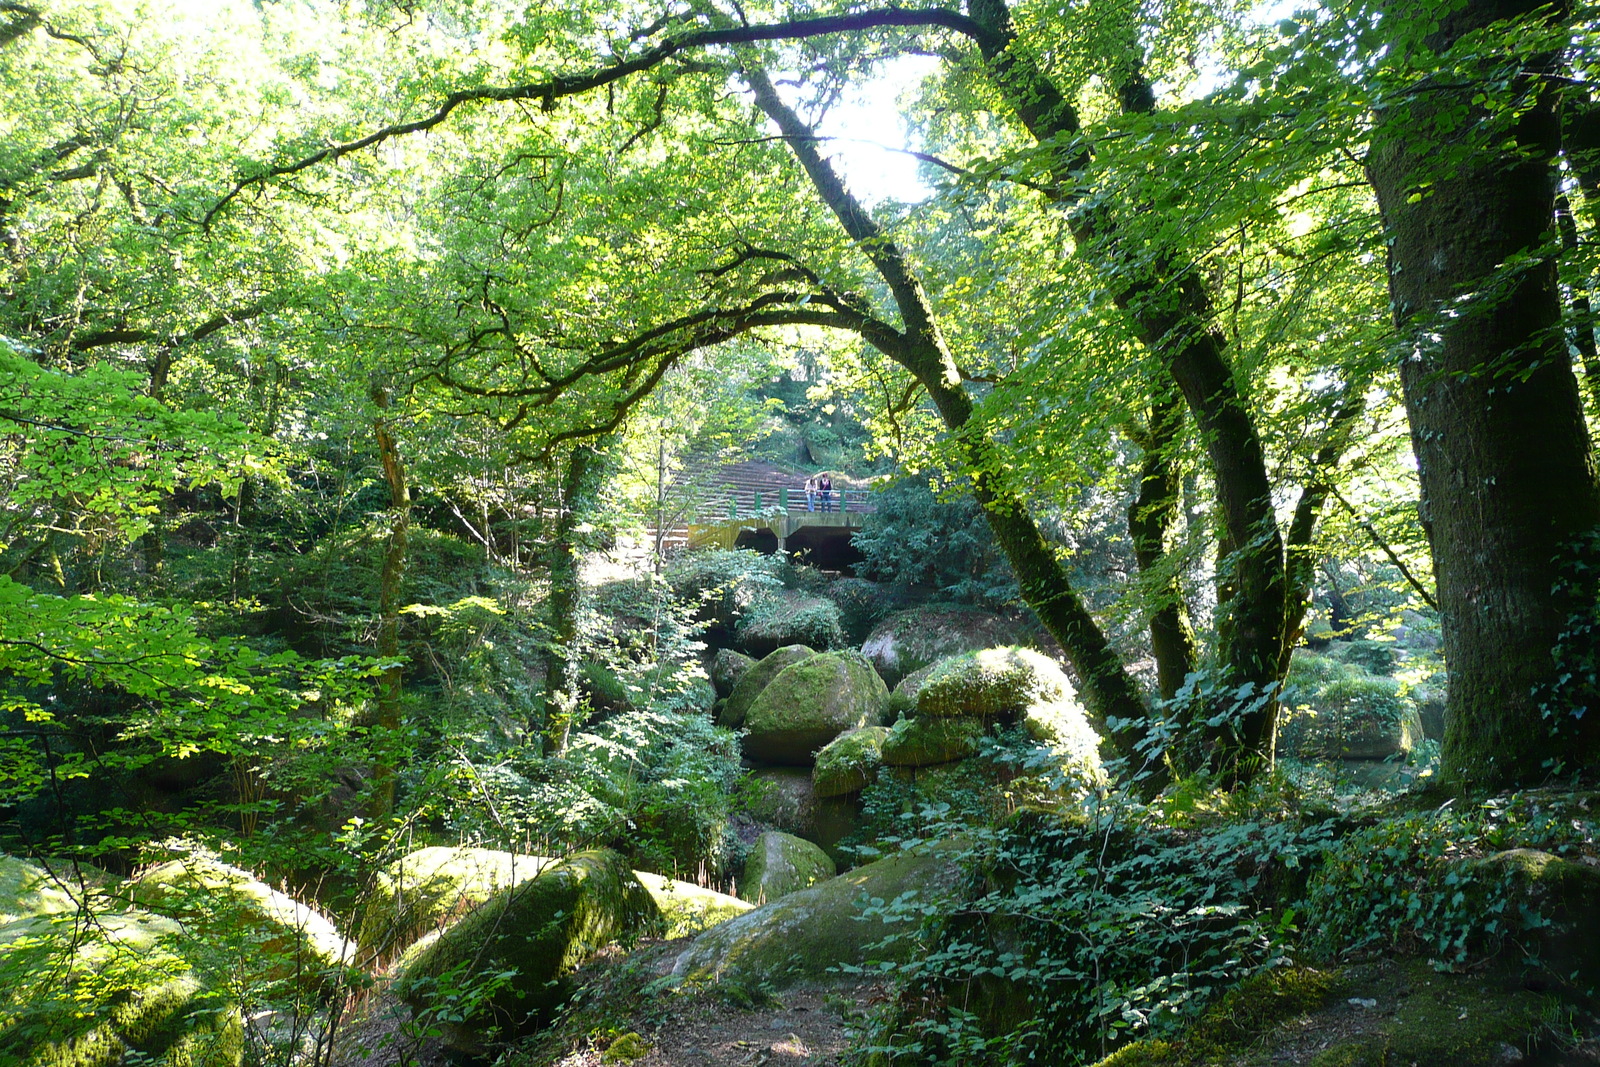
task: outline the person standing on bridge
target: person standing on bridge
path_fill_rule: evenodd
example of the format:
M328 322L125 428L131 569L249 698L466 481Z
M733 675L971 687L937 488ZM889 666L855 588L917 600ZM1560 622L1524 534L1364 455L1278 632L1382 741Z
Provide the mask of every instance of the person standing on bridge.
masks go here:
M814 475L807 478L804 489L805 492L808 512L814 512L816 509L817 485L817 479Z
M822 472L818 480L817 487L821 502L821 511L830 513L833 509L832 500L832 487L831 476L826 472Z

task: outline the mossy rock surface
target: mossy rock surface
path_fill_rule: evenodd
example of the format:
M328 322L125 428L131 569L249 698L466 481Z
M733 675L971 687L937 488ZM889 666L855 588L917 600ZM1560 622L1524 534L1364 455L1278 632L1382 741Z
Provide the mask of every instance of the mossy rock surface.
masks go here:
M968 847L963 843L945 843L896 854L774 901L702 934L677 958L673 973L689 981L729 981L752 988L859 982L859 976L838 974L840 965L862 966L872 961L906 962L917 952L916 922L886 922L880 917L863 918L862 911L867 900L892 901L912 893L911 900L952 902L964 880L957 857Z
M783 646L803 644L819 650L839 648L847 642L839 608L833 601L793 590L774 590L758 596L744 609L737 626L737 643L744 652L756 656L765 656Z
M634 871L635 875L654 901L662 916L663 936L670 939L693 936L752 909L754 905L744 900L689 883L646 872Z
M887 713L888 693L886 686L865 660L852 653L817 654L783 669L768 683L752 703L744 721L744 752L751 760L782 765L811 766L817 751L845 731L881 723Z
M860 648L888 685L894 686L908 675L947 657L969 651L1002 645L1033 644L1037 638L1035 630L1025 620L979 609L923 606L895 613L876 625Z
M1024 710L1021 726L1034 741L1049 747L1059 761L1060 792L1079 795L1104 781L1100 752L1101 737L1090 723L1087 711L1074 695L1063 699L1031 704Z
M375 878L361 926L359 941L364 956L382 961L392 959L424 935L483 904L500 891L529 880L556 862L552 858L477 848L428 847L414 852L386 866Z
M660 932L663 923L659 907L620 854L608 849L573 854L526 882L508 887L404 960L394 988L410 1007L442 1023L446 1039L458 1048L477 1049L490 1035L516 1036L537 1027L566 996L560 979L600 949L615 941ZM478 995L464 999L458 994L477 987Z
M739 729L743 724L750 707L773 679L787 667L816 655L815 650L805 645L791 645L775 650L745 671L733 688L723 707L719 725L732 729Z
M1461 974L1436 972L1422 960L1405 960L1324 970L1298 966L1272 971L1246 981L1173 1039L1133 1043L1101 1061L1096 1067L1210 1067L1217 1064L1257 1067L1297 1064L1307 1067L1402 1067L1413 1064L1435 1067L1479 1067L1528 1062L1524 1056L1546 1037L1548 1021L1565 1011L1557 999L1525 989L1521 978L1509 969Z
M938 664L934 663L922 667L901 679L892 689L890 699L890 712L895 715L907 715L914 714L918 696L922 686Z
M747 814L761 824L805 839L822 847L837 863L845 859L838 845L858 828L862 816L856 797L818 797L810 769L797 767L764 767L751 771L751 777L757 785L758 795L748 803Z
M977 753L986 731L982 721L964 718L914 717L900 719L890 728L882 746L882 761L886 766L918 768L959 761Z
M746 863L740 889L747 901L763 904L835 877L838 872L834 860L817 844L792 835L776 831L769 831L760 835L754 844Z
M251 874L203 853L190 853L142 872L125 886L131 899L157 913L180 921L186 933L216 955L221 968L237 967L243 962L251 973L270 982L290 982L305 989L334 990L340 985L345 968L356 963L357 950L321 912L273 888Z
M56 884L43 868L20 858L0 854L0 925L39 915L72 913L78 907L71 894Z
M873 778L882 762L882 747L889 730L881 726L870 726L844 733L818 751L813 772L813 780L817 796L824 798L851 795L860 792Z
M0 1063L63 1067L116 1067L135 1062L155 1067L239 1067L245 1055L241 1015L233 1003L212 988L180 950L193 944L177 922L157 916L131 912L96 912L93 922L79 922L72 913L37 914L0 927Z
M1030 648L997 647L970 652L941 661L926 679L917 695L917 714L928 717L962 717L1006 721L1018 719L1031 704L1049 704L1073 698L1075 692L1062 669L1050 658Z
M1580 986L1600 985L1600 868L1588 863L1570 861L1540 850L1519 847L1466 862L1480 873L1509 883L1515 907L1524 915L1539 918L1524 935L1524 951L1537 955L1541 967L1559 982L1575 978Z
M1279 727L1277 751L1280 756L1310 760L1384 760L1409 754L1426 734L1417 700L1394 678L1368 672L1361 665L1300 652L1295 654L1284 688L1284 710Z
M747 672L756 665L756 660L749 656L731 649L719 649L708 666L708 675L719 697L727 698Z

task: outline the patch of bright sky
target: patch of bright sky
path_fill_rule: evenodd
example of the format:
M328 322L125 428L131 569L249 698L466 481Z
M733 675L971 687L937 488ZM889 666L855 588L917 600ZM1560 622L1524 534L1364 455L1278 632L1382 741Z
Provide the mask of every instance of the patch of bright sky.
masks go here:
M922 164L908 152L921 149L904 118L902 104L938 66L939 60L930 56L900 56L878 66L872 79L853 85L818 127L818 134L832 139L825 151L840 170L850 191L869 205L891 200L914 204L932 196L933 189L922 180ZM1251 18L1258 26L1270 26L1309 5L1307 0L1267 0L1259 5ZM1191 91L1200 96L1219 88L1232 76L1217 65L1201 63L1200 77Z
M871 80L852 85L819 125L817 133L830 139L823 149L839 169L849 190L869 205L892 199L911 204L928 198L933 190L920 179L921 163L907 151L921 148L914 142L900 103L915 94L922 81L936 71L940 61L930 56L900 56L880 64Z

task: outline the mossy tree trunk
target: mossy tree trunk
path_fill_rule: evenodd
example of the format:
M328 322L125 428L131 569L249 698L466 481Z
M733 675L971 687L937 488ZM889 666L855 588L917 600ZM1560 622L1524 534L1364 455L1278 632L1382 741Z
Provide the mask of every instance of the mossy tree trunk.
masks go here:
M1165 563L1167 541L1178 518L1181 489L1173 457L1184 422L1184 409L1180 399L1170 394L1155 398L1146 428L1134 435L1142 453L1137 494L1128 509L1127 520L1135 560L1141 572L1150 576ZM1154 599L1148 625L1160 694L1167 701L1175 697L1196 665L1196 648L1177 572L1169 569L1147 593Z
M1460 788L1491 789L1529 785L1595 750L1594 727L1576 742L1553 727L1567 715L1546 719L1541 704L1558 671L1551 654L1575 598L1594 597L1593 584L1552 597L1559 580L1558 556L1600 521L1600 496L1576 379L1564 344L1560 297L1552 252L1560 124L1549 79L1554 59L1489 52L1475 33L1498 20L1548 11L1535 0L1471 0L1410 41L1397 37L1391 62L1407 80L1380 111L1367 164L1389 243L1389 284L1395 322L1403 337L1400 370L1437 582L1449 683L1443 758L1447 777ZM1416 11L1396 5L1387 24L1399 33L1415 19ZM1514 88L1515 101L1496 101L1495 82Z
M374 381L369 395L379 412L373 423L383 477L389 491L388 532L380 573L378 626L375 652L379 658L393 661L378 678L373 710L367 723L373 732L374 750L373 780L369 811L374 818L386 817L393 809L396 775L392 749L399 736L402 724L403 667L400 660L399 630L402 587L407 562L410 507L409 488L390 417L391 397L388 388Z
M598 447L586 442L572 446L560 484L561 498L548 553L550 637L542 729L545 754L561 754L566 748L579 701L578 682L579 611L581 604L580 568L583 545L578 534L591 508L605 468Z
M1053 199L1067 208L1077 254L1104 280L1135 335L1158 359L1187 404L1210 462L1223 543L1228 544L1225 625L1219 627L1220 690L1250 693L1237 712L1207 734L1210 763L1231 779L1243 779L1270 765L1275 741L1277 709L1276 690L1284 657L1288 595L1284 542L1276 518L1264 450L1245 396L1241 394L1227 355L1227 341L1214 325L1210 297L1197 270L1175 249L1154 252L1139 242L1127 248L1107 202L1082 202L1080 175L1092 163L1087 147L1068 152L1055 148ZM978 41L990 78L1027 130L1042 146L1078 145L1081 125L1075 109L1019 44L1006 0L968 0L969 13L984 30ZM1143 113L1155 110L1154 93L1134 63L1122 72L1117 90L1124 112ZM1198 707L1197 718L1228 710Z
M1138 747L1151 713L1139 688L1088 609L1016 489L1009 484L992 445L970 426L973 404L920 281L899 247L849 191L816 147L814 132L782 101L765 72L749 66L744 73L759 106L778 127L823 201L835 214L847 234L863 249L884 281L904 325L901 329L858 311L863 338L910 371L929 396L945 426L961 442L964 474L970 477L973 495L1014 571L1023 598L1069 657L1081 683L1081 694L1098 727L1110 735L1120 754L1138 762Z

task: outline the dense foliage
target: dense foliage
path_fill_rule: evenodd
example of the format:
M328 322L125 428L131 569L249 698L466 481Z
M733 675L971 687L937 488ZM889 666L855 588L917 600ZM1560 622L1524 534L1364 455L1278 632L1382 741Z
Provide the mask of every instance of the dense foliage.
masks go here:
M328 1061L346 995L373 980L369 959L327 962L314 993L225 965L143 914L124 881L182 856L205 856L358 926L387 865L422 846L465 845L543 855L612 847L636 869L732 888L776 790L750 784L736 732L717 725L712 652L855 648L896 612L922 603L1015 613L1066 666L1113 770L1081 808L1038 749L1002 732L959 774L871 778L840 854L865 859L936 828L969 835L981 889L966 917L931 914L880 1054L1006 1061L1061 1044L1083 1059L1191 1019L1224 989L1295 951L1403 944L1460 967L1538 925L1512 913L1515 871L1453 864L1519 848L1592 855L1592 820L1526 796L1592 774L1600 749L1596 651L1600 494L1588 425L1600 412L1593 286L1600 273L1600 15L1592 3L1354 0L1274 13L1224 0L1163 3L514 3L509 0L0 0L0 853L43 863L56 893L0 942L0 1054L46 1039L58 1007L76 1020L53 1054L184 1064L190 1037L227 1058ZM753 457L877 487L852 576L743 551L673 552L716 491L718 463ZM1463 807L1340 822L1391 787L1441 784ZM865 121L919 167L902 185L852 132ZM1002 1000L1025 985L1004 1025L950 1007L957 987ZM1301 938L1280 884L1320 864L1302 899L1322 924ZM975 929L1071 930L1016 948ZM1372 790L1338 791L1353 760L1369 760ZM444 991L464 1003L499 989L495 975ZM58 965L66 977L49 998L20 996ZM107 963L124 928L143 961Z

